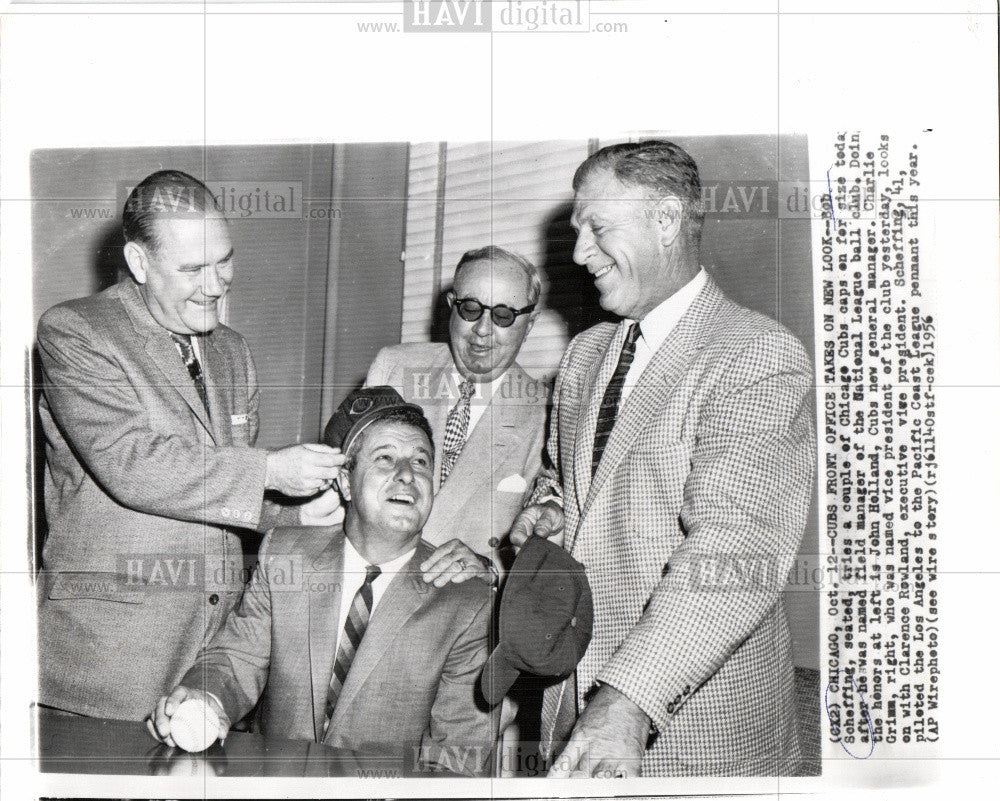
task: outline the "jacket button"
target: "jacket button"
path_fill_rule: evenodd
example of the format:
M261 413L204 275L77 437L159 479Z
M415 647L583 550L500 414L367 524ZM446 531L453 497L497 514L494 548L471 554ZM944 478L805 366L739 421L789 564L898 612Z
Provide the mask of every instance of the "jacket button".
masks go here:
M213 593L208 600L211 605L217 605L220 599L218 594Z

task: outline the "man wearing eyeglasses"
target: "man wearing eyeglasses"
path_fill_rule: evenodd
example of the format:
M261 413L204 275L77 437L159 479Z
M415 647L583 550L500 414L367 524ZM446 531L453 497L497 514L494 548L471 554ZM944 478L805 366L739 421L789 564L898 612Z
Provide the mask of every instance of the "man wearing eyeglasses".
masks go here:
M439 586L449 581L461 582L477 575L488 579L502 574L512 554L501 546L539 470L545 423L545 398L542 383L530 377L515 361L536 317L542 282L535 267L524 258L493 245L464 253L456 266L452 290L448 294L450 343L414 343L384 348L368 370L367 386L392 385L408 402L420 405L430 421L440 458L434 475L435 503L423 532L423 538L438 548L422 566L425 580Z

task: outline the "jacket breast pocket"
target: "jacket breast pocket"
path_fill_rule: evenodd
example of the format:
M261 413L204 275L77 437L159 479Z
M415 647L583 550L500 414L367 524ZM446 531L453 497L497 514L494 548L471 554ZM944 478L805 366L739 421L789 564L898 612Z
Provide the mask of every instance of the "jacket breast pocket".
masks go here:
M686 480L690 470L690 445L684 441L642 442L628 454L625 461L626 479L625 495L627 500L625 514L630 534L645 538L675 538L680 528L679 517L683 499Z
M233 444L240 445L252 445L251 436L250 415L245 413L230 415L230 427Z

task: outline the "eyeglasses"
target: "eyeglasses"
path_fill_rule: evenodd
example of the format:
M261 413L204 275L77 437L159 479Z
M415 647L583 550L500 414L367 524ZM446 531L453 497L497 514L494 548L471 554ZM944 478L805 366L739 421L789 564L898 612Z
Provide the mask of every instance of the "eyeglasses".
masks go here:
M457 299L453 294L449 294L449 302L463 320L470 322L474 322L480 319L485 310L489 310L492 322L499 327L503 328L510 327L516 321L517 317L532 312L535 308L535 303L520 309L515 309L504 304L500 304L493 306L488 306L473 298L467 298Z

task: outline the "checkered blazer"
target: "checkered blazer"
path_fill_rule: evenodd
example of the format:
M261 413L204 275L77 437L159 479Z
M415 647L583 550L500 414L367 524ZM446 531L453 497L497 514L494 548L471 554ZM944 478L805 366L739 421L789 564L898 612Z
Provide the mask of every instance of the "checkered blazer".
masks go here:
M564 355L556 384L548 450L553 467L539 476L534 497L556 489L564 496L566 548L585 565L595 599L594 637L577 670L577 691L581 710L597 683L612 685L640 706L653 721L653 735L643 762L644 775L769 775L793 772L799 760L788 627L780 593L803 532L812 487L815 455L811 366L800 343L778 323L729 301L711 278L653 358L620 410L597 472L591 482L591 459L598 406L618 360L627 325L599 324L575 338ZM552 730L553 717L545 715L543 738ZM552 701L561 686L548 688Z

